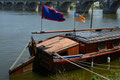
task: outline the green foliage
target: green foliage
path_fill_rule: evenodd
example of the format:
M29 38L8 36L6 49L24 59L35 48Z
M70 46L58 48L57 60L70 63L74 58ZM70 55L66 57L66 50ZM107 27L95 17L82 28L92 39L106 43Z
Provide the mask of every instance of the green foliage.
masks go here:
M95 76L91 79L94 80L100 80L100 78L96 76Z
M58 74L57 74L52 77L51 78L55 80L81 80L80 75L78 73L72 74L66 73L65 71L61 72L63 71L59 71Z
M111 70L111 75L107 75L107 77L111 80L120 80L120 73L118 73L113 70Z
M98 6L94 6L94 9L103 9L103 5L101 4Z
M103 9L103 5L101 3L99 6L100 9Z
M120 73L118 73L113 70L111 70L111 75L107 75L105 76L111 80L120 80ZM91 79L94 80L101 80L99 77L95 76Z
M70 10L75 10L75 5L71 5L70 8Z

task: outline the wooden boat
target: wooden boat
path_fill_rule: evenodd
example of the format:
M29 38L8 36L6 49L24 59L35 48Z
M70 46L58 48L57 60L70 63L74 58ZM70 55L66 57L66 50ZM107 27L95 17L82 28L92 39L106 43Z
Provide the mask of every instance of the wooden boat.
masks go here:
M36 42L32 37L30 44L29 42L29 49L31 57L26 61L10 71L10 75L13 76L29 70L40 72L44 71L44 73L55 73L60 70L72 70L77 68L75 65L71 64L65 60L66 58L67 59L75 63L89 62L100 63L107 62L108 57L112 60L114 60L120 57L120 28L118 27L114 27L110 28L106 28L90 29L82 29L77 31L82 31L80 32L76 32L76 35L74 32L57 35L41 41ZM57 53L59 56L54 55ZM65 58L63 59L60 56ZM82 66L84 66L83 64Z
M119 57L120 57L120 37L120 28L116 27L118 28L99 29L97 29L90 31L77 32L76 34L72 33L61 34L44 40L37 42L36 43L33 39L31 42L29 46L29 50L31 55L32 56L30 57L35 56L35 63L33 67L35 68L32 68L38 71L45 70L46 70L51 73L53 73L57 71L58 70L64 70L62 69L68 70L72 70L76 68L77 67L73 65L68 62L60 57L56 56L55 53L59 54L59 55L72 61L76 63L82 61L90 62L94 61L96 63L100 63L107 62L107 58L110 57L112 61L113 60L116 59Z
M23 63L14 68L12 67L9 71L10 76L14 76L27 71L32 70L36 72L46 73L49 74L58 72L60 70L73 70L77 68L78 68L78 63L80 66L84 66L86 65L81 62L99 63L108 62L106 61L110 62L110 60L114 60L120 57L120 29L119 27L105 28L101 28L93 29L91 26L91 29L68 30L60 31L47 31L37 32L33 32L33 34L54 33L65 32L70 32L68 33L60 34L46 39L41 41L36 42L33 38L32 36L31 40L28 46L30 54L31 57ZM99 76L104 77L104 76L99 75ZM15 64L17 62L16 60ZM13 65L15 65L14 63ZM107 80L109 80L108 78ZM74 64L76 65L73 65Z

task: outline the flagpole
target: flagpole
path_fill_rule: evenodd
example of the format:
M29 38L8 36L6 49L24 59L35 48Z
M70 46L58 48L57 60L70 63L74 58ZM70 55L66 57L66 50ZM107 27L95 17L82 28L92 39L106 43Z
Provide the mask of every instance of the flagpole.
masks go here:
M74 33L76 36L76 32L75 29L76 31L75 25L76 27L75 22L75 12L74 15L74 31L73 29Z
M43 20L42 22L43 10L43 5L42 3L42 7L41 11L42 9L41 18L41 30L40 30L42 33L42 28L43 22L42 24Z
M43 23L42 18L42 14L41 16L41 30L40 30L42 33L42 21Z
M94 27L92 26L93 22L93 10L94 2L93 0L92 8L91 19L90 28Z

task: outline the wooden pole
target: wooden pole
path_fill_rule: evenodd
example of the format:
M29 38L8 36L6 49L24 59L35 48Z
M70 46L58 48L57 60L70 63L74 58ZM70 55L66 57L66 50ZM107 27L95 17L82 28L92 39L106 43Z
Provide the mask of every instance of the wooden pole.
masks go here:
M32 34L37 34L50 33L55 33L68 32L73 32L74 30L58 30L56 31L46 31L36 32L32 32ZM85 29L77 29L74 31L78 31L76 32L81 31L86 31L99 30L111 30L117 28L115 27L106 28L108 27L104 28L97 28Z
M73 29L75 36L76 34L76 30L75 32L76 28L75 25L76 27L75 22L75 14L77 13L74 13L74 31Z
M42 32L43 20L42 21L43 17L43 5L42 3L42 8L41 19L41 30L40 31Z
M93 26L93 10L94 2L93 0L92 8L91 19L90 28L94 27Z
M43 20L42 22L42 16L41 18L41 30L39 31L42 31L42 27L43 23L42 25Z

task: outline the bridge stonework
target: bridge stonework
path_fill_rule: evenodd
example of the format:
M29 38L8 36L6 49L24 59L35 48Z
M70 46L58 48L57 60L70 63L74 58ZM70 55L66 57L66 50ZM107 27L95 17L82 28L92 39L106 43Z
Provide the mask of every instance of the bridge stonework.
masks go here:
M103 13L109 14L107 13L116 14L118 10L118 9L120 6L120 0L108 0L104 2L104 6Z
M1 9L6 10L21 10L25 11L23 10L30 11L41 11L41 8L42 4L48 5L50 7L54 8L59 11L66 12L68 12L70 9L71 4L75 4L76 6L76 12L81 13L88 13L91 6L94 2L99 1L101 4L102 2L103 8L104 6L103 11L103 13L108 14L116 14L118 9L120 5L120 0L0 0L0 9L3 10Z

